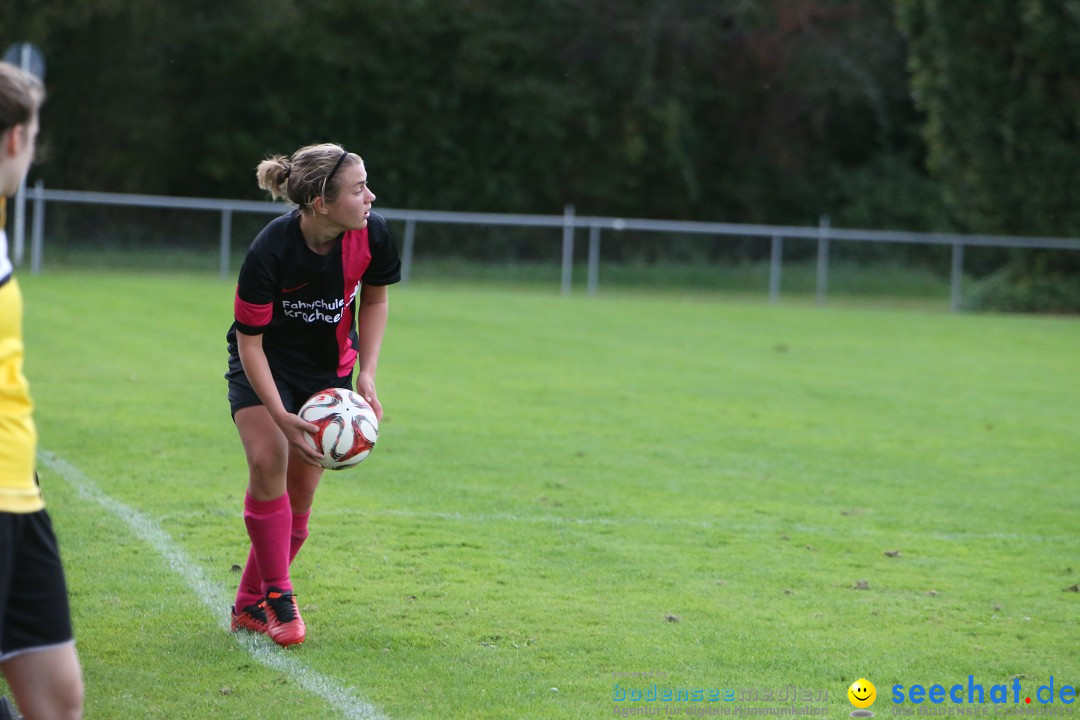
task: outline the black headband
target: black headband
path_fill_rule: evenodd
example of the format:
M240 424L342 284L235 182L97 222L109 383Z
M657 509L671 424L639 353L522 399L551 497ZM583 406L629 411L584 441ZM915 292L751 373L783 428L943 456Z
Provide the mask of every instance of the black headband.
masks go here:
M325 188L329 186L334 176L344 161L350 153L348 151L344 151L324 182L323 187L325 194Z

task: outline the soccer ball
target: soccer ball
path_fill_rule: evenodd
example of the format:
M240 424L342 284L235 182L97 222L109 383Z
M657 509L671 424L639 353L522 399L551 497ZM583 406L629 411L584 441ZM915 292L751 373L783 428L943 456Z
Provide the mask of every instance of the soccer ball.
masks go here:
M320 430L307 436L312 447L323 454L320 462L325 469L338 470L354 466L362 461L369 455L375 444L378 436L378 422L374 410L359 394L344 388L329 388L317 393L307 400L298 413L299 417L318 426Z

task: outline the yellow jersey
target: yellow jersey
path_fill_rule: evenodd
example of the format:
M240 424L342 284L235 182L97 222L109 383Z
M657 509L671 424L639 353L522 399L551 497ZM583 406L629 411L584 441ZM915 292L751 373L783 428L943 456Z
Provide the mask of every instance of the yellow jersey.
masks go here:
M8 245L4 225L5 198L0 198L0 512L24 513L35 512L44 508L44 501L34 475L37 434L32 415L33 405L27 380L22 372L24 351L22 331L23 302L17 281L12 275L12 267L8 257Z

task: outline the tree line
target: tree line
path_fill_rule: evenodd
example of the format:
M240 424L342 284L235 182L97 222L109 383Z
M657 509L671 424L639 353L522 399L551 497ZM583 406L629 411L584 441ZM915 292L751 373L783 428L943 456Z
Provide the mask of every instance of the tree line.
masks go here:
M1080 165L1077 137L1080 120L1080 3L1070 0L395 0L186 0L0 0L0 43L34 41L47 56L49 97L42 119L46 157L34 173L52 187L226 197L259 197L252 170L260 158L319 141L337 141L364 156L380 201L393 207L558 214L567 202L586 214L808 225L827 213L835 226L1080 237L1080 208L1070 197ZM1057 254L1051 264L1073 273L1077 263Z

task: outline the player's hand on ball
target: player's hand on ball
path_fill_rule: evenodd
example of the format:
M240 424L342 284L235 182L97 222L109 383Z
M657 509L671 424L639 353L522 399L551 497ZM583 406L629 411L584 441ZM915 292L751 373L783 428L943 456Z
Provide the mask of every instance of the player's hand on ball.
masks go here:
M291 448L299 453L302 459L310 464L321 466L322 454L316 451L308 439L309 435L318 431L318 426L305 420L294 414L286 414L280 421L279 426L289 442Z
M361 376L357 378L357 393L368 402L375 414L377 419L381 424L383 413L382 406L378 399L375 387L374 382L366 379Z

